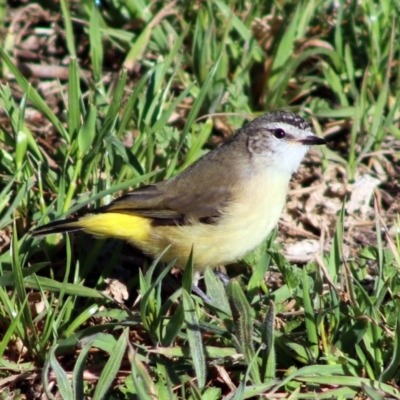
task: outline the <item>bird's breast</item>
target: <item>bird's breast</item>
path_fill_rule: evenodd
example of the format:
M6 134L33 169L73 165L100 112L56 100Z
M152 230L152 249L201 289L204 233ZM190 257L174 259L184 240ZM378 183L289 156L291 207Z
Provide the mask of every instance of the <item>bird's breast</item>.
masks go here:
M267 173L253 178L244 185L242 191L237 193L236 198L226 216L225 224L227 229L231 228L236 237L237 251L242 256L259 245L276 225L278 221L285 203L288 183L290 179L290 175L281 173Z
M266 172L250 178L235 186L232 198L229 204L224 210L221 217L213 224L209 224L198 222L183 226L177 226L161 227L154 233L153 241L164 245L171 245L170 249L163 259L168 261L176 257L181 261L186 260L193 246L194 252L194 262L196 270L200 271L209 266L215 266L225 264L237 260L256 247L264 240L277 223L285 202L288 183L290 178L289 174L270 173Z

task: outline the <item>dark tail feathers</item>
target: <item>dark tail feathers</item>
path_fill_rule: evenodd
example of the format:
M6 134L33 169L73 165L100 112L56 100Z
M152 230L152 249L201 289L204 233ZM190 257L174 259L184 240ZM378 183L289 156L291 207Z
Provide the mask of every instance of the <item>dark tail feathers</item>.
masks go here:
M77 231L81 229L78 222L78 217L73 219L66 219L52 222L43 226L38 227L31 231L30 234L35 237L45 236L51 234Z

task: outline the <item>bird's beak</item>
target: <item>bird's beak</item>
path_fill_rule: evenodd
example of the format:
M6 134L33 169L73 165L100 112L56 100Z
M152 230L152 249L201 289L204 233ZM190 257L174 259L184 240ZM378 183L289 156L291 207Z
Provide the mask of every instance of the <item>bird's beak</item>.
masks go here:
M319 137L314 135L309 135L311 136L307 136L306 138L299 141L301 144L309 146L314 145L323 145L327 143L325 139Z

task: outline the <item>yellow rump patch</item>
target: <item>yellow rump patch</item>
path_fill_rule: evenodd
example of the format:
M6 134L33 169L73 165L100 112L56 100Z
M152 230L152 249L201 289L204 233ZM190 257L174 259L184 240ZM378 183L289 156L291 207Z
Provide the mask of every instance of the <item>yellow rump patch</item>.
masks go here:
M151 219L149 218L126 214L108 212L110 213L96 214L83 217L78 222L78 224L84 231L97 237L112 237L128 241L139 245L143 244L149 240L151 228Z

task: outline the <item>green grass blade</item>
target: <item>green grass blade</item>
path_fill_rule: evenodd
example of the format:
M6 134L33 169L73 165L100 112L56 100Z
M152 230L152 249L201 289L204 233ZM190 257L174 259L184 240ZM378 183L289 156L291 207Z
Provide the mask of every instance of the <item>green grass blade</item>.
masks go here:
M104 298L104 296L98 291L94 289L77 284L73 284L69 283L65 285L64 284L50 278L37 276L28 276L24 278L24 282L26 287L35 289L39 289L48 290L54 292L60 292L65 290L65 294L85 297L98 298Z
M81 127L80 96L81 98L80 89L80 82L79 78L77 60L74 56L70 58L69 69L68 96L68 126L69 140L72 142L76 137Z
M397 319L395 334L394 348L390 358L390 362L380 376L379 379L382 382L387 382L394 377L397 372L398 374L398 370L400 363L400 318Z
M194 303L188 292L183 289L182 293L183 305L184 309L187 333L187 336L190 348L190 352L197 379L198 388L204 388L206 381L206 363L202 337L198 318L196 314L196 308Z
M129 122L132 118L132 112L136 102L141 92L143 91L144 87L148 80L151 73L151 70L144 74L140 80L137 84L129 97L127 104L122 115L120 123L116 133L116 137L121 138Z
M114 128L118 118L121 109L121 105L126 83L127 75L127 71L123 70L119 77L113 96L112 101L108 109L106 117L101 130L99 136L98 140L101 140L111 133Z
M74 32L71 18L70 9L67 0L60 0L61 11L63 16L66 35L67 49L68 47L69 54L72 58L76 56L75 41L76 43L74 36L73 32Z
M103 369L97 384L93 396L93 400L100 400L104 399L121 366L121 363L127 347L129 338L128 337L128 330L129 329L125 328L122 333L111 354L108 360Z
M228 284L227 289L227 293L229 300L234 321L236 334L247 365L250 365L255 356L255 353L253 345L253 324L254 320L251 308L238 282L232 279ZM251 375L255 383L261 383L260 375L257 363L254 363L251 371Z
M193 277L194 269L193 265L194 253L194 248L192 247L189 257L186 263L185 269L183 273L182 282L182 287L187 293L191 293L192 289L193 281L194 275Z
M73 371L72 378L73 398L77 400L84 399L84 378L83 376L86 364L87 357L95 339L93 338L83 346L77 359Z
M130 362L131 368L131 375L133 379L134 385L137 395L138 399L143 400L152 400L157 398L157 391L153 382L152 378L146 368L144 364L140 361L136 351L135 351L133 346L128 341L128 358Z
M307 336L310 343L309 347L314 361L318 358L319 350L317 329L312 302L310 295L309 278L305 267L303 270L303 296L305 319L305 323L307 332Z
M18 118L18 124L16 133L15 154L15 164L16 170L20 170L26 157L26 154L28 146L28 136L24 121L25 117L25 111L27 99L29 97L29 93L31 86L28 86L28 89L21 100L19 113ZM18 175L17 175L20 180L19 173Z
M103 55L102 34L100 28L101 17L98 8L93 1L90 18L89 34L90 44L91 59L93 68L94 81L98 83L101 79L102 68L103 62Z
M169 319L165 326L165 332L161 338L161 342L162 346L166 346L166 347L170 346L175 341L181 330L183 326L184 320L184 311L182 303L179 303L173 314ZM180 297L181 293L181 289L174 293L176 294L176 298ZM160 314L163 316L166 314L162 310Z
M268 311L262 326L262 341L265 345L265 349L260 349L260 354L262 358L262 362L260 370L260 374L263 379L261 380L265 383L273 382L276 377L276 356L274 340L274 331L275 309L274 303L270 300Z
M300 13L301 4L298 4L296 10L292 15L285 32L280 41L279 40L279 45L275 53L272 66L272 71L276 72L280 70L287 62L289 58L293 52L293 46L297 31ZM273 84L273 81L270 83Z
M49 352L49 365L54 373L58 388L60 394L62 399L69 399L74 400L74 393L67 374L59 363L56 357L55 353L57 346L52 346Z
M231 316L231 310L229 305L229 301L224 287L222 281L217 277L211 268L207 268L205 271L204 276L205 281L207 290L207 296L210 298L212 305L218 308L223 311L226 315Z
M89 104L84 124L80 127L78 135L77 134L78 150L79 154L78 157L82 158L86 155L90 148L92 144L95 137L97 110L95 106L91 104Z
M74 333L80 326L84 325L84 323L92 317L99 311L99 307L97 304L93 304L86 309L81 312L74 320L69 322L67 329L64 331L63 335L64 337L68 337Z

